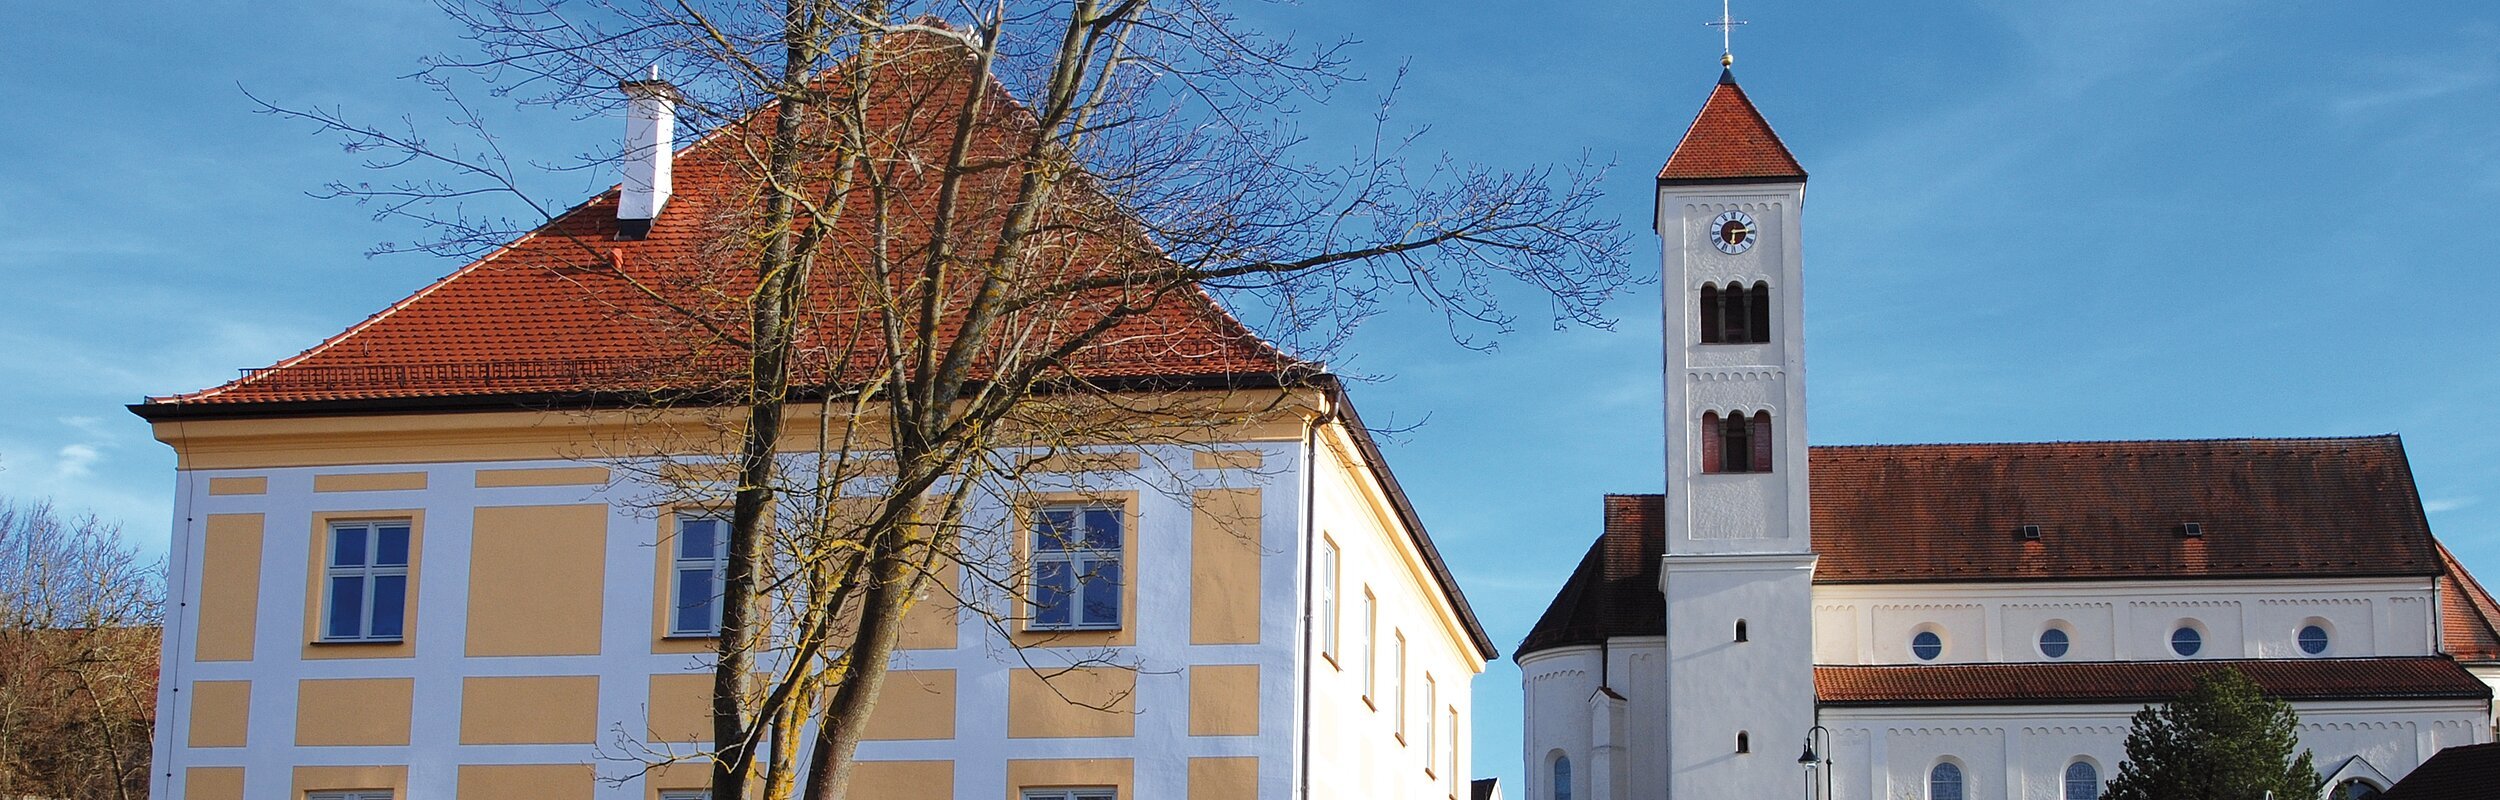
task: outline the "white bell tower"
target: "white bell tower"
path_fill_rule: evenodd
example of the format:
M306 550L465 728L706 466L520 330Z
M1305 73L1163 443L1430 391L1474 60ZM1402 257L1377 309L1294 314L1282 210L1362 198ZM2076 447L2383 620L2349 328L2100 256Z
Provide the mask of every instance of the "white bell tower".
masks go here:
M1665 798L1681 799L1800 797L1803 774L1795 756L1814 721L1811 584L1815 560L1810 537L1800 221L1807 177L1735 81L1731 70L1724 73L1658 178L1655 226L1663 245L1667 483L1662 587L1666 599L1668 775Z

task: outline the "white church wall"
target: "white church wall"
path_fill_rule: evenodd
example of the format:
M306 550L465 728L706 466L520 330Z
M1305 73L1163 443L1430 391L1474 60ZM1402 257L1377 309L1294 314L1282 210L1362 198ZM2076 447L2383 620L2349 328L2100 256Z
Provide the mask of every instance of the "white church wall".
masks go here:
M2145 660L2178 660L2171 637L2182 626L2197 629L2202 644L2191 658L2212 659L2313 657L2298 647L2301 628L2315 623L2329 634L2328 650L2314 657L2420 656L2437 653L2431 578L2350 579L2060 582L1929 584L1825 584L1815 586L1815 660L1822 664L1920 664L1910 642L1922 629L1938 632L1946 647L1934 663ZM2053 659L2040 648L2041 633L2053 626L2067 632L2068 652Z
M1593 646L1559 648L1530 654L1521 660L1526 706L1522 759L1529 769L1521 800L1554 799L1552 758L1558 752L1571 758L1574 770L1573 800L1636 800L1659 797L1668 778L1665 746L1667 741L1665 637L1617 637L1605 649ZM1601 679L1620 697L1620 713L1611 725L1600 725L1598 717L1609 705L1597 694ZM1613 742L1600 741L1600 735L1612 734ZM1609 663L1601 674L1601 653Z
M1935 764L1949 761L1961 767L1970 800L2061 800L2066 769L2077 761L2089 762L2103 783L2114 777L2124 760L2124 741L2139 705L2110 705L1881 708L1825 708L1821 721L1834 732L1834 800L1923 800L1928 797L1928 779ZM2389 702L2295 703L2302 719L2301 745L2311 751L2322 775L2358 755L2387 777L2399 779L2441 748L2491 740L2484 722L2488 713L2480 701L2397 701Z

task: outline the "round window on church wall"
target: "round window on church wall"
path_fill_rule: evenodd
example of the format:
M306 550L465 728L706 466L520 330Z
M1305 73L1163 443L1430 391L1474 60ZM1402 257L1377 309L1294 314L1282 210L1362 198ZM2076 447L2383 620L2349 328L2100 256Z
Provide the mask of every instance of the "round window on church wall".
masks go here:
M1933 631L1921 631L1914 635L1911 644L1913 655L1921 661L1933 661L1939 657L1943 649L1943 643L1939 634Z
M2322 626L2313 624L2304 627L2298 632L2297 639L2300 650L2307 655L2322 655L2327 652L2330 644L2329 634Z
M2043 631L2039 639L2039 647L2043 655L2052 659L2064 658L2070 649L2070 636L2065 630L2058 628L2050 628Z
M2171 646L2175 653L2183 657L2193 657L2201 650L2202 642L2202 634L2192 627L2182 626L2175 630L2171 637Z

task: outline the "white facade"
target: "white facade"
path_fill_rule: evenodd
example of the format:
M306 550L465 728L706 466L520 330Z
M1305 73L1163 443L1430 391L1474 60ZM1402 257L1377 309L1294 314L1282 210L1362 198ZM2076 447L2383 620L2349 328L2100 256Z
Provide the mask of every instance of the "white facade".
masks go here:
M710 640L659 637L669 527L653 467L597 458L195 468L179 471L170 583L153 798L302 797L306 791L382 789L405 798L504 797L526 782L562 782L562 796L632 800L699 785L699 770L649 768L707 750L700 738L663 738L663 681L677 675L708 681ZM1009 648L982 614L940 613L951 632L927 639L907 630L875 729L892 707L947 715L861 744L861 784L882 797L1009 797L1029 777L1117 787L1120 799L1193 796L1441 799L1465 794L1472 677L1483 668L1461 610L1452 604L1352 438L1337 425L1305 438L1143 448L1127 467L1029 476L1022 492L1124 498L1133 590L1123 639ZM331 515L413 520L407 635L385 652L307 640L320 583L306 574ZM514 553L511 525L489 536L490 519L512 510L567 510L565 530L543 532L581 546L519 552L590 559L545 570L590 577L566 611L596 633L561 655L482 654L491 617L537 613L476 603L490 585L488 553ZM1340 548L1340 581L1381 598L1381 635L1402 634L1409 644L1404 673L1378 662L1373 710L1348 720L1355 677L1314 647L1313 549L1325 535ZM1017 732L1021 715L1061 719L1095 713L1034 691L1025 678L1070 666L1108 665L1134 680L1115 712L1127 719L1101 735ZM1254 628L1206 642L1210 555L1224 560L1228 597L1255 598ZM531 697L519 716L480 701L480 687L500 679L546 680L585 691L578 697ZM368 726L317 705L328 696L381 697ZM959 588L968 603L1009 603L1011 599L968 578ZM1405 726L1390 718L1389 686L1406 686L1413 717ZM499 767L529 770L526 781L487 791ZM971 515L1014 531L1008 509L994 504ZM1247 507L1208 511L1213 496L1251 499ZM936 775L952 783L898 785L894 779ZM1313 717L1331 721L1313 752ZM1003 539L969 546L977 552L1009 550ZM1059 688L1085 703L1083 682ZM192 437L218 423L189 423Z

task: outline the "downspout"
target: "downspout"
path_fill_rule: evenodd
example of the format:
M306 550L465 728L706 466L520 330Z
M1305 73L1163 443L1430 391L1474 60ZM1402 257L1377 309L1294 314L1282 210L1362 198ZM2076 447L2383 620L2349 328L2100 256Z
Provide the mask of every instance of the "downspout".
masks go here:
M1310 421L1306 432L1301 466L1304 476L1302 500L1304 510L1302 551L1304 567L1300 601L1303 643L1300 661L1300 721L1297 747L1298 783L1295 797L1307 799L1310 795L1312 767L1311 756L1314 661L1316 654L1314 615L1315 574L1318 532L1316 522L1316 459L1317 439L1321 428L1337 419L1334 392L1324 394L1325 410Z

